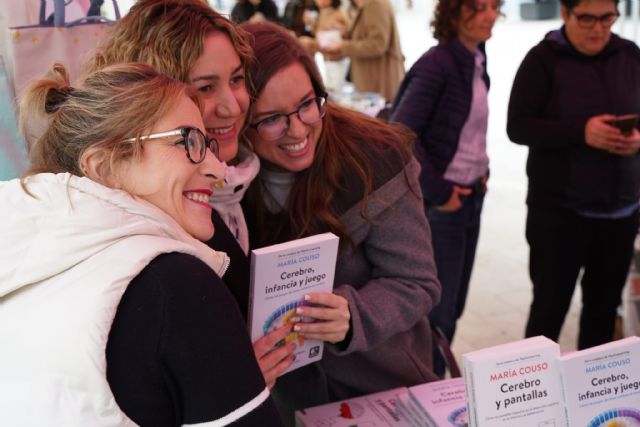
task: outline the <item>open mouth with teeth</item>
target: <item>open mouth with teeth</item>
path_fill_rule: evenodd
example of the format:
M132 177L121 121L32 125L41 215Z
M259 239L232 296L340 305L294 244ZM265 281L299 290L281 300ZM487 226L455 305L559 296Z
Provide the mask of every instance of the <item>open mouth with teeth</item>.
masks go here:
M215 137L218 137L223 136L230 133L234 130L234 126L232 124L232 126L221 128L223 127L217 128L206 128L207 132Z
M210 194L204 193L206 192L200 192L188 191L183 193L184 196L188 199L196 203L206 207L211 208L209 201Z
M307 148L308 144L308 139L305 139L305 140L299 143L291 144L283 144L279 146L282 150L286 151L287 153L294 154L304 151Z

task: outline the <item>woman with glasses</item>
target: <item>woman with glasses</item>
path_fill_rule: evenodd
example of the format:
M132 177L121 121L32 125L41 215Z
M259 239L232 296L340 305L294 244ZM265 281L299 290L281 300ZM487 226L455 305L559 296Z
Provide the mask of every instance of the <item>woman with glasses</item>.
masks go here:
M583 349L611 341L614 336L615 320L633 251L633 244L638 228L638 202L640 198L640 134L635 126L626 133L617 128L613 121L617 116L640 113L640 50L634 42L620 38L610 31L618 16L617 0L562 0L561 11L564 26L550 33L525 56L515 77L509 102L507 132L512 141L529 147L527 166L528 183L526 236L530 247L529 269L533 287L533 299L525 332L527 336L544 335L554 340L558 339L581 270L582 307L577 348Z
M486 68L485 42L491 37L493 25L500 13L498 0L440 0L436 6L432 24L434 37L440 42L427 51L413 66L403 81L393 104L391 119L407 126L417 134L416 154L422 166L420 181L425 198L425 210L432 229L434 255L442 290L441 302L428 314L433 324L451 342L454 338L457 322L464 310L480 229L481 215L489 170L489 159L487 153L488 98L489 80ZM437 350L434 354L434 365L437 375L444 376L445 360Z
M328 102L322 81L312 58L293 36L274 24L243 24L253 37L255 61L250 71L255 89L250 125L246 134L261 160L261 172L250 188L244 201L253 245L257 247L329 231L341 237L333 293L311 293L307 296L313 307L302 307L301 316L318 319L316 323L298 323L299 331L305 338L325 340L325 352L321 361L279 377L272 392L286 423L293 424L293 411L316 404L434 380L431 364L431 339L429 323L425 315L438 301L440 289L431 252L429 227L422 208L422 199L418 181L419 166L411 154L412 135L406 131Z
M228 256L203 244L214 234L209 199L225 169L217 158L219 143L207 136L201 113L184 84L158 74L147 64L120 64L89 74L81 87L71 89L65 69L59 65L29 90L20 108L22 122L46 115L49 125L31 148L31 168L22 179L0 183L0 198L6 203L0 217L0 254L5 265L0 274L0 344L3 362L0 367L0 409L3 425L107 426L258 425L282 425L253 353L243 319L221 278L229 264Z
M247 314L250 266L247 255L249 248L249 235L240 202L259 169L259 158L240 140L246 121L250 101L247 89L249 77L245 71L251 61L251 51L244 32L200 0L139 0L112 29L108 38L91 60L88 69L95 70L110 64L126 62L143 62L151 65L161 73L184 82L200 102L207 136L216 139L220 146L220 160L224 161L225 173L216 183L216 190L210 198L213 208L212 219L217 231L207 244L214 249L228 253L231 263L223 279L233 294L243 315ZM267 383L271 384L292 362L292 346L272 347L289 333L284 327L255 343L256 353Z

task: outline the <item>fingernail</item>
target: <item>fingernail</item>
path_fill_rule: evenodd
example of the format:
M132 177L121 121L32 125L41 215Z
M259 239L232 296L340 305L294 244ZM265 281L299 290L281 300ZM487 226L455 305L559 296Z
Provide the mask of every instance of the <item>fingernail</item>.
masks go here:
M300 325L297 324L293 326L293 330L297 332L300 331L301 328Z
M309 301L311 300L311 296L307 294L305 296L304 294L304 299L305 301Z
M296 314L303 314L303 309L302 307L298 307L297 309L296 307Z

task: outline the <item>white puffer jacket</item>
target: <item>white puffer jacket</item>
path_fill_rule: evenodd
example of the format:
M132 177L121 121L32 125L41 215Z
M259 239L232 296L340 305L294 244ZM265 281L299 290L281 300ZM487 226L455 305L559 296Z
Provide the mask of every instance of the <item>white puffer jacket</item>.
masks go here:
M25 193L17 180L0 183L1 205L0 224L0 424L10 426L134 426L118 406L106 380L106 343L118 304L127 286L149 262L162 253L181 252L197 256L222 277L229 263L226 254L214 251L189 235L166 214L151 204L135 199L125 192L107 188L88 179L65 174L39 174L28 179L27 186L34 198Z

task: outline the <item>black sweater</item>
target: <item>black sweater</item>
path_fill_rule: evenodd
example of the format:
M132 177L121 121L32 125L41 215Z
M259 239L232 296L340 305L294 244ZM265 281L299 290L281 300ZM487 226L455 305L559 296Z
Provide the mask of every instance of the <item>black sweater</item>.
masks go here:
M563 207L576 211L611 212L631 205L640 199L640 155L618 156L586 145L584 136L586 121L593 116L607 113L618 115L640 112L640 50L634 43L612 34L609 42L599 54L592 56L581 55L569 42L561 29L547 34L544 40L528 52L516 74L509 103L507 131L511 141L529 146L527 169L529 184L527 202L530 206Z
M243 319L229 290L208 266L193 256L177 253L159 255L130 283L118 307L107 345L107 377L119 407L134 421L143 427L181 426L209 422L222 418L238 408L245 408L248 412L231 426L282 426L280 419L270 397L261 403L258 397L265 389L265 383L256 361Z

